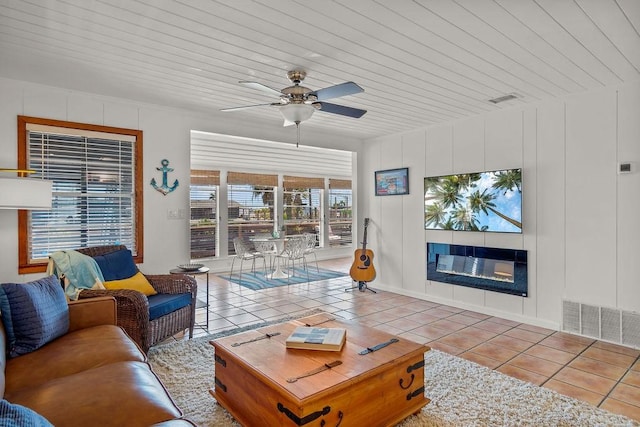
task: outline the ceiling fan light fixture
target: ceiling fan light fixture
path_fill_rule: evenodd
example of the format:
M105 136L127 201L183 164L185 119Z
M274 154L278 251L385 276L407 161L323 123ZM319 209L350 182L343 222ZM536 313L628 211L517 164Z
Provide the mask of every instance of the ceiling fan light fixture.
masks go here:
M285 124L287 122L294 124L298 124L309 119L313 114L316 108L312 105L301 103L303 104L290 104L279 107L280 112L285 120Z

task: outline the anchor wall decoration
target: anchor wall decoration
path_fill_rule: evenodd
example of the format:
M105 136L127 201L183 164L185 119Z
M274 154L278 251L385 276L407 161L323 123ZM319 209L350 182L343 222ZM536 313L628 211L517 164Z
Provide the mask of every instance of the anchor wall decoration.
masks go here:
M162 185L158 186L155 178L152 178L150 185L156 190L165 195L175 190L179 185L177 178L171 187L168 186L168 172L173 172L175 169L168 167L169 162L166 158L161 161L162 167L156 167L156 171L157 170L162 172Z

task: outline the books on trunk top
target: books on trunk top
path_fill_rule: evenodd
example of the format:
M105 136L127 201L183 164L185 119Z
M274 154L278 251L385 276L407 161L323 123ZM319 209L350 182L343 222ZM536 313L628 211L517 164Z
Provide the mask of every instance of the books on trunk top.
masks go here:
M321 350L328 351L340 351L346 340L346 329L342 328L330 328L308 327L299 326L295 329L286 341L286 347L293 349Z

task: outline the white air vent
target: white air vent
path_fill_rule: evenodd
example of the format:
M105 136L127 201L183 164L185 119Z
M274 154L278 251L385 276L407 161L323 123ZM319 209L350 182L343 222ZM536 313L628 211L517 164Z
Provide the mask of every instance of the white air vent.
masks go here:
M563 330L568 331L566 332L580 333L580 304L568 301L563 301Z
M640 349L640 314L628 312L622 312L622 343L626 345L635 347Z
M567 332L580 334L586 336L606 341L625 345L637 348L640 348L640 314L632 312L616 309L583 304L571 301L563 300L563 305L562 320L563 318L562 330Z
M621 321L620 310L607 308L601 308L601 336L603 340L612 341L617 341L620 337L621 325Z
M489 102L496 104L503 102L508 101L515 99L520 98L520 96L514 93L513 93L492 99L489 100Z
M594 337L600 337L600 311L598 307L586 305L582 304L580 312L581 312L581 333L584 335Z

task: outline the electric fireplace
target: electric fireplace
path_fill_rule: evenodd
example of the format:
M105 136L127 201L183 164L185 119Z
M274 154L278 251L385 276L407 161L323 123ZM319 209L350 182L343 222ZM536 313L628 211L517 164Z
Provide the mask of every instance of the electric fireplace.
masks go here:
M528 297L527 264L527 251L521 250L468 246L437 243L427 243L427 279L439 282Z

